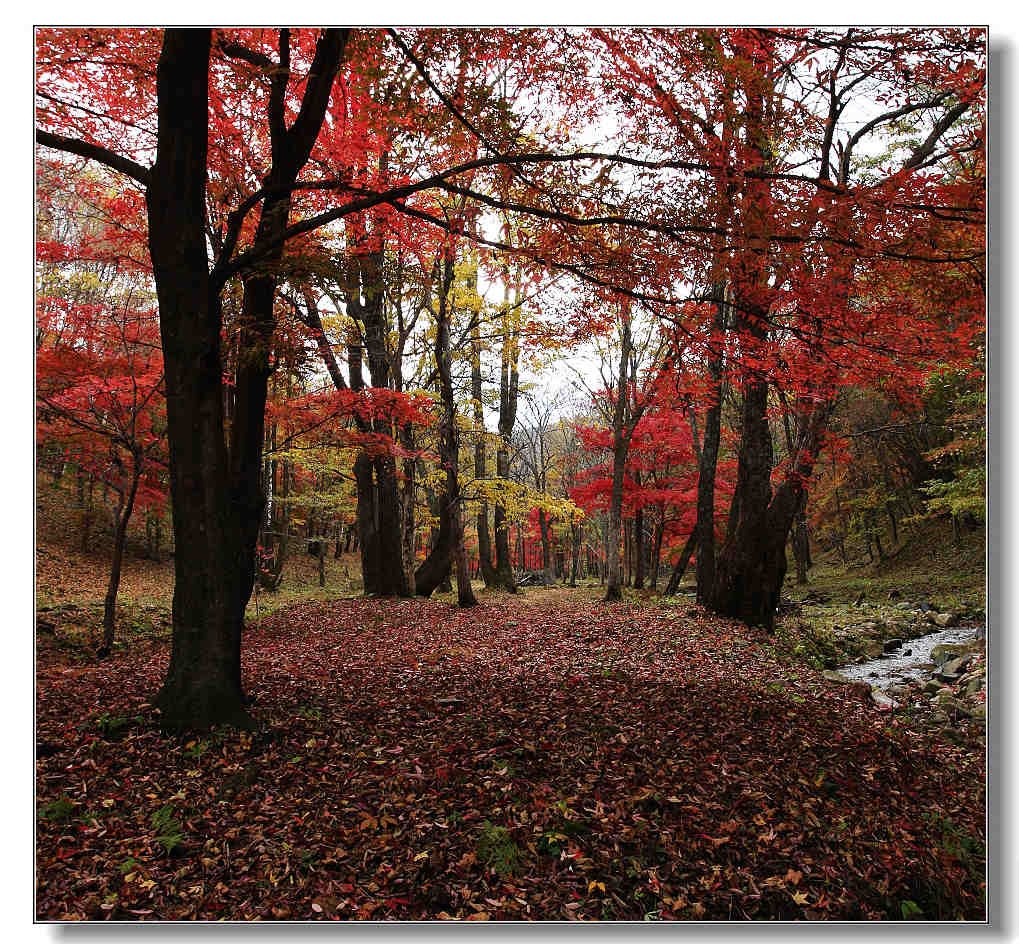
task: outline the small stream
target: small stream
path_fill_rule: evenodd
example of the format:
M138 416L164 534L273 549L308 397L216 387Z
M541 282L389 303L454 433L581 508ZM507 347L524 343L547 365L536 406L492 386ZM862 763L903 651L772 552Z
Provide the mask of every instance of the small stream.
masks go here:
M943 630L911 640L905 640L900 649L867 662L839 667L838 672L851 681L863 681L878 689L883 689L912 680L923 682L933 677L931 654L935 647L942 644L964 644L984 636L985 628L981 625L967 625Z

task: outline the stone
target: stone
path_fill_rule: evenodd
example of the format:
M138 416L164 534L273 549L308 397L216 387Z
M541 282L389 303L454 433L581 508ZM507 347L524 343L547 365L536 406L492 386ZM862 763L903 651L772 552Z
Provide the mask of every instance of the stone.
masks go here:
M943 643L934 647L931 653L931 659L934 664L941 666L967 652L968 647L960 644L955 644Z
M886 710L894 710L900 707L899 702L881 690L872 688L870 694L872 700L877 707Z
M949 612L937 613L934 618L935 624L942 628L946 628L954 626L958 623L958 618L956 614Z
M885 641L883 645L883 651L886 653L891 653L901 648L903 644L903 640L899 638L893 638Z
M905 602L899 603L895 605L895 608L902 611L911 610L915 608L915 606L912 602L906 601Z
M871 639L864 641L861 647L865 655L869 659L874 659L883 654L883 646L880 640Z
M970 665L972 658L972 654L965 654L944 664L941 670L946 674L953 674L961 676L965 669Z
M822 676L828 681L837 684L847 684L851 681L847 677L836 671L827 669L822 672Z
M938 694L941 690L942 687L940 683L934 680L930 680L923 685L923 692L927 694Z
M931 717L931 721L938 724L946 724L949 720L948 714L943 711L935 711Z
M971 679L966 683L965 692L968 695L974 695L980 692L984 688L983 679L976 677Z

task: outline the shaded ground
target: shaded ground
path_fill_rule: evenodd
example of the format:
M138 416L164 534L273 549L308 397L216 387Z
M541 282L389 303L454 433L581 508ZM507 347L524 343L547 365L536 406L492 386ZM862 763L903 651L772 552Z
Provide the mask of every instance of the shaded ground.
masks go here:
M220 731L202 739L168 739L159 733L146 703L167 666L166 639L148 638L102 666L47 649L38 666L38 789L37 910L40 918L287 918L662 919L983 917L983 747L938 742L906 715L883 714L851 688L827 686L814 669L777 662L768 641L683 603L603 606L581 591L542 590L520 597L488 598L483 607L462 613L441 602L345 600L307 603L273 612L247 633L243 669L261 731L252 736Z

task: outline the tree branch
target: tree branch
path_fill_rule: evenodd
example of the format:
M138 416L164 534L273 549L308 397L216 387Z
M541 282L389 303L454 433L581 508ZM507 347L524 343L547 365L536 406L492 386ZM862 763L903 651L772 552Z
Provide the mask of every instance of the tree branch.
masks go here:
M52 133L41 129L36 130L36 140L40 145L94 160L131 177L144 186L148 187L151 177L150 170L130 159L122 156L102 146Z

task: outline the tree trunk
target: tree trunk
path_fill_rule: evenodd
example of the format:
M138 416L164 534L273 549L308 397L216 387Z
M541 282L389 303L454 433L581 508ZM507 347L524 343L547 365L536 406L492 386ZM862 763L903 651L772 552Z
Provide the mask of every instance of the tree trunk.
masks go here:
M633 543L634 563L635 561L634 589L643 589L645 577L644 520L643 508L639 507L635 513L633 528L634 539Z
M439 527L435 533L430 551L415 573L416 595L427 598L448 579L451 567L452 541L452 525L447 498L445 493L438 498Z
M240 644L245 600L241 603L241 588L252 574L240 572L248 562L231 492L223 420L221 333L222 318L218 295L209 289L205 227L210 31L203 29L166 29L157 71L158 128L157 155L147 192L149 245L158 299L164 361L175 567L172 650L166 679L155 700L166 728L206 728L219 723L250 725L241 683Z
M445 555L445 566L441 572L448 577L451 561L455 564L459 605L466 608L477 604L471 585L464 544L458 472L459 464L459 440L456 422L456 411L451 372L448 304L453 278L453 260L448 253L441 268L436 322L435 354L443 412L439 427L439 442L440 460L446 471L446 486L444 498L440 499L440 507L446 512L439 521L446 524L447 545L441 548L437 545L430 558L438 552ZM440 562L436 561L432 569L440 573ZM425 589L418 578L419 595ZM434 586L422 595L430 595Z
M552 566L550 526L544 509L539 508L539 529L542 551L542 582L546 585L551 585L555 583L555 577Z
M809 540L806 523L805 506L806 496L805 493L799 510L796 515L792 538L793 549L796 568L796 581L798 585L806 585L808 581L808 571L811 565L810 556Z
M616 397L613 414L613 454L612 485L608 518L606 547L607 557L606 562L607 580L605 602L622 600L620 580L620 552L619 548L622 519L623 487L629 440L626 419L629 392L627 375L631 350L631 327L628 313L624 313L622 318L621 349Z
M473 319L471 334L472 366L471 378L475 443L475 480L480 481L487 478L485 429L482 399L481 350L479 318L475 315ZM496 568L493 562L491 534L489 528L488 507L487 502L482 501L477 516L477 528L479 568L485 586L490 588L496 586L498 581Z
M698 544L698 532L696 527L689 537L675 565L665 590L665 595L670 596L676 593L688 567L694 551Z
M754 377L745 384L743 396L742 433L739 447L737 481L730 509L728 530L717 562L711 607L715 612L736 618L752 626L761 625L770 630L786 566L784 550L785 534L780 555L775 553L773 534L769 533L768 508L772 496L770 482L773 459L772 439L767 417L768 383Z
M812 473L822 433L832 406L830 402L815 406L801 427L792 468L772 498L770 484L771 442L766 415L766 384L752 382L744 394L744 431L740 446L739 468L728 533L720 556L712 605L713 612L738 619L751 626L761 626L771 633L787 565L785 549L794 520L805 498L805 485Z
M501 340L500 387L498 430L499 436L496 459L496 474L502 480L508 480L510 460L508 443L514 428L518 405L519 383L519 312L511 304L510 278L507 272L504 284L504 303L501 321L502 336ZM516 592L509 535L509 524L504 503L496 501L493 515L495 550L495 585L512 592ZM514 292L519 297L519 286Z
M721 426L723 355L721 347L709 351L708 366L712 380L711 401L706 412L703 442L700 446L697 495L697 518L694 532L697 536L696 582L698 603L706 607L710 605L715 577L716 554L715 547L715 485ZM726 286L717 282L713 287L715 305L714 326L716 335L719 339L727 326Z
M664 534L665 520L665 507L664 502L658 502L653 542L652 561L651 588L657 590L661 566L661 552Z
M128 525L132 514L140 478L142 461L138 455L132 457L132 469L129 490L118 511L113 550L111 572L104 604L103 636L102 643L97 653L97 658L104 658L111 653L115 639L116 605Z

